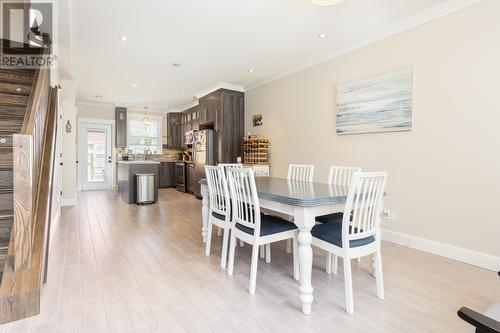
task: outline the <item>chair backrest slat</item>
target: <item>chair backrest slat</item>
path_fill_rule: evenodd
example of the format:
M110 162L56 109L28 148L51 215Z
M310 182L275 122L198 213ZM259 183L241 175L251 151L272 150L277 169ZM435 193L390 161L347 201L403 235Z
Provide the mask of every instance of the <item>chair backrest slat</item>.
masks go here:
M288 172L287 179L291 180L300 181L306 181L311 182L313 181L314 173L314 165L306 165L290 164L288 170Z
M230 208L229 199L229 192L227 183L226 178L223 173L222 169L216 166L212 166L206 165L205 170L208 188L209 192L210 204L210 211L218 214L225 215L226 221L230 222L229 206Z
M344 212L343 223L343 247L348 246L350 240L360 239L375 235L379 231L384 194L387 176L386 172L365 173L355 172L352 176Z
M234 222L246 227L254 229L254 235L260 235L260 208L253 170L245 168L227 168L227 174L230 196L234 207L233 220Z
M353 174L357 172L361 172L361 168L357 167L332 166L331 165L328 179L328 183L333 185L348 186L350 185L351 179Z

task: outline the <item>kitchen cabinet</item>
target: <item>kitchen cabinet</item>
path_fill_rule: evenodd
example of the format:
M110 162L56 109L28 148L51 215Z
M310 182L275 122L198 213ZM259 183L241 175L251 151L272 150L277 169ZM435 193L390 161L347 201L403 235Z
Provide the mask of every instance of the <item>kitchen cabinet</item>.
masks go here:
M213 128L215 136L214 140L215 160L216 163L235 163L238 156L242 156L242 147L244 132L244 93L225 89L221 89L201 98L199 103L200 123L200 127L207 128Z
M175 162L161 162L160 164L159 179L159 187L162 188L166 188L175 187Z
M172 149L182 149L184 146L184 134L182 121L183 113L167 113L167 124L168 128L167 137L167 148Z
M116 125L115 123L116 128L115 133L115 148L126 148L127 144L127 108L121 107L115 107L115 117Z
M196 177L195 166L193 163L188 163L186 173L187 171L187 187L186 191L189 193L190 193L194 194L197 176Z

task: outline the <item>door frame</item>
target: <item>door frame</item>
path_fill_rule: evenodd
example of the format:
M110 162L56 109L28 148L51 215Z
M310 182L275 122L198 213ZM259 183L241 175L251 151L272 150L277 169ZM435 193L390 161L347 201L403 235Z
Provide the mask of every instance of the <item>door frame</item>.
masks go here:
M82 128L85 125L94 125L102 127L106 127L106 129L109 129L110 136L109 140L110 146L111 165L109 168L110 177L108 186L102 189L109 190L113 189L114 183L114 175L115 171L114 165L115 159L113 146L114 142L114 121L109 119L87 118L80 117L77 119L78 127L77 137L78 149L77 155L78 157L78 178L77 176L78 184L78 191L93 190L84 188L83 184L85 183L85 178L86 173L84 169L85 165L86 164L82 162L85 160L86 149L83 145Z

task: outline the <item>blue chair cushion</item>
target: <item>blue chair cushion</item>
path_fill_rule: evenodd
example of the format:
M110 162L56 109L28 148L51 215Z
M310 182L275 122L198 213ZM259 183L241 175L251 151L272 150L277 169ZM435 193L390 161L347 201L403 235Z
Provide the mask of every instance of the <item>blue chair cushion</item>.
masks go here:
M212 212L212 216L220 220L225 221L225 216L221 214L214 212Z
M311 234L315 237L339 247L342 247L342 224L336 223L325 223L323 224L318 224L312 228ZM374 236L364 238L355 240L351 240L349 244L351 248L366 245L376 241Z
M341 225L343 218L343 214L342 212L338 212L338 213L329 214L316 217L316 221L323 223L340 223Z
M261 213L261 225L260 236L265 236L278 233L296 229L298 228L293 223L278 217L269 215L265 215ZM244 232L249 234L254 235L254 229L246 227L240 224L236 223L235 227Z

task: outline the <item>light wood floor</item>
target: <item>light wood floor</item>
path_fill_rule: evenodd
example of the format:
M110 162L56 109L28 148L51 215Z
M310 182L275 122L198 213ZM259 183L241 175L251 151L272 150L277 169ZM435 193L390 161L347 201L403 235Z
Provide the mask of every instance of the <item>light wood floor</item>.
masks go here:
M317 250L314 254L313 281L315 300L311 317L300 314L297 285L292 277L292 257L284 252L283 244L274 245L272 263L259 262L256 294L252 296L247 293L250 257L250 245L237 249L234 277L229 277L219 266L220 240L215 233L211 257L205 257L201 240L201 201L171 189L160 191L160 203L152 206L127 205L111 191L81 193L76 207L63 209L61 220L52 243L49 280L43 291L40 315L0 327L1 332L222 332L470 332L469 328L456 317L456 309L465 304L481 310L500 297L500 281L495 273L389 243L383 244L383 259L386 290L386 298L383 302L376 298L375 282L369 274L369 259L354 265L355 315L345 314L342 269L337 276L327 276L324 271L324 254Z

